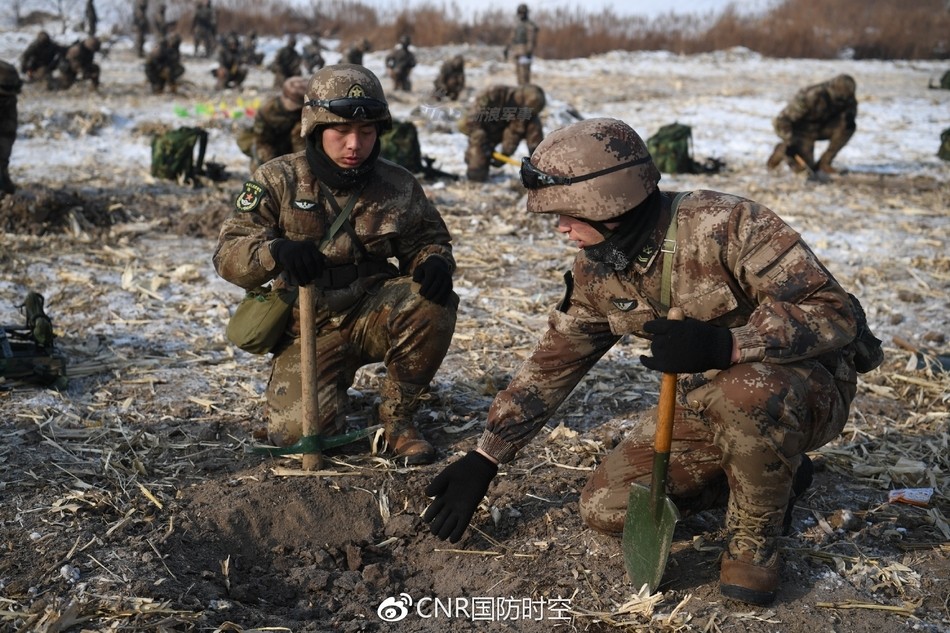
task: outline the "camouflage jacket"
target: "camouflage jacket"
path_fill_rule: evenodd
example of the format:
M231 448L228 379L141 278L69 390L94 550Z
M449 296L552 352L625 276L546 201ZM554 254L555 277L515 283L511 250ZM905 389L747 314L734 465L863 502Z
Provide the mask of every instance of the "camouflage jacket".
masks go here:
M508 47L508 51L510 55L519 56L532 56L536 45L538 31L538 27L531 19L525 19L519 20L513 30Z
M257 169L235 201L235 212L223 223L213 260L215 269L222 278L246 290L276 279L277 287L288 285L268 246L277 238L321 241L336 216L313 175L304 151L279 157ZM363 189L349 219L369 256L377 261L395 259L398 263L398 274L410 275L421 262L432 256L443 257L454 271L455 266L449 233L440 214L426 196L420 184L408 171L384 159L378 159L372 176ZM341 228L330 243L322 248L330 267L356 263L360 253L347 231ZM335 301L348 293L357 297L377 283L393 275L359 279L346 289L319 293L317 297ZM331 191L342 208L353 191Z
M787 142L793 142L793 137L799 129L806 130L819 129L844 115L852 127L856 118L858 105L854 93L838 94L830 86L830 81L801 89L775 119L775 127L782 139Z
M416 59L413 53L405 47L399 46L389 53L384 61L391 74L402 76L407 75L416 64Z
M255 115L253 126L254 143L257 158L262 164L278 156L303 150L305 146L304 139L300 137L301 109L288 110L284 107L280 96L275 96L264 103Z
M296 76L301 74L301 70L302 56L298 53L294 47L286 46L277 51L275 58L270 65L269 68L272 72L280 74L286 77Z
M42 68L53 70L66 51L66 47L58 44L51 40L34 40L27 48L21 56L21 71L25 73Z
M466 112L459 124L460 130L469 136L476 129L483 129L488 145L493 147L501 142L501 153L511 156L515 151L523 138L530 154L543 141L543 128L540 118L529 108L519 106L515 100L516 86L498 85L487 88L477 95L473 104Z
M764 206L742 198L710 191L697 191L685 197L678 206L675 256L671 277L671 304L682 307L687 316L730 328L740 350L740 362L793 363L809 359L823 364L840 380L856 382L851 345L857 328L848 296L793 229ZM478 447L502 462L510 461L535 435L594 364L625 334L647 338L642 325L664 313L660 301L663 253L660 249L669 223L671 194L664 194L664 212L651 240L627 269L617 272L587 258L583 250L576 255L565 299L550 314L547 329L508 387L494 398ZM680 376L681 384L702 383L704 374Z

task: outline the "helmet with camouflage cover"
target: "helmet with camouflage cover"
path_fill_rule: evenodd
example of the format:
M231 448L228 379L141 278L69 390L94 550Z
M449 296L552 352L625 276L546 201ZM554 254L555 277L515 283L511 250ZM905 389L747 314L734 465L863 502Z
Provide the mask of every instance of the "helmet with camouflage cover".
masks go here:
M542 183L535 187L528 186L527 211L535 213L561 214L587 220L603 222L616 218L637 206L656 190L660 175L641 137L627 124L617 119L597 118L583 121L559 129L547 135L530 157L530 165L540 172L556 180L572 179L573 182Z
M829 83L829 93L834 98L846 98L854 95L856 88L856 83L852 76L845 74L840 74L832 79Z
M303 107L304 99L307 88L308 80L299 76L294 76L285 80L282 87L282 92L280 97L282 105L288 110L298 110Z
M539 86L531 84L524 84L519 86L514 90L513 98L516 104L522 107L529 108L535 116L539 115L545 106L546 102L545 94Z
M523 3L518 5L517 10L517 15L522 18L526 18L528 15L528 8L526 4Z
M411 37L407 34L405 34L400 37L398 42L401 46L406 47L410 46L411 42Z
M301 137L307 137L317 126L354 122L378 122L383 130L391 128L392 119L381 83L377 76L364 66L356 64L338 64L324 67L314 73L307 86L302 117ZM326 107L311 103L315 101L331 101L344 99L366 99L369 110L376 110L372 106L383 105L382 112L376 116L364 110L361 114L349 118L333 112Z

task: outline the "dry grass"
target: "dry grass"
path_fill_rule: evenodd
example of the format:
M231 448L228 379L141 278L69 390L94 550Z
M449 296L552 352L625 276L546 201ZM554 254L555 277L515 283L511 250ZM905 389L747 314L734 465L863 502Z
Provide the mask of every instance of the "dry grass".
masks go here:
M686 55L743 46L767 56L828 59L850 54L856 58L897 59L941 59L950 57L950 15L943 0L918 0L910 4L901 0L786 0L762 16L743 16L730 8L713 21L712 16L676 16L668 13L650 20L638 16L620 17L609 9L595 15L578 10L536 8L531 16L541 27L537 54L547 60L584 57L614 50L667 50ZM407 3L384 14L358 1L315 0L310 8L293 9L281 0L262 0L251 5L245 0L216 0L220 32L243 31L252 23L259 34L280 35L289 32L318 35L347 42L367 37L377 49L388 47L402 34L410 34L417 46L434 46L455 43L506 44L515 14L494 10L477 13L468 23L450 17L462 14L456 3L426 2L409 9ZM178 0L169 4L169 15L180 15L178 29L184 36L190 36L193 6L190 0Z

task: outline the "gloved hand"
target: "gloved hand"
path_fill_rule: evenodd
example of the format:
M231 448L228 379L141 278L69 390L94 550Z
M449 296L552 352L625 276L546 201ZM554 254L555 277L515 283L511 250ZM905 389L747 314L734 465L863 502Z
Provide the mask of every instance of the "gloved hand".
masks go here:
M413 274L413 281L420 284L420 295L434 303L442 306L446 305L453 288L453 282L449 264L446 260L438 256L430 256L416 267Z
M490 159L490 165L497 168L501 167L505 165L504 161L501 160L493 156Z
M441 539L455 543L460 540L474 513L498 470L497 464L473 450L460 459L446 467L425 489L425 495L435 498L423 515L423 520L430 524L431 533Z
M730 366L733 347L733 339L731 331L727 328L715 326L693 318L682 320L656 319L644 323L644 331L653 335L651 346L652 357L640 356L642 364L651 369L668 373L695 373L713 369L725 369Z
M312 241L300 241L285 239L277 239L270 246L271 253L275 260L291 278L291 282L300 285L307 285L321 274L325 266L326 258L318 249L317 243Z
M785 153L789 158L793 159L797 156L804 157L801 147L800 141L796 138L792 138L792 140L786 144Z

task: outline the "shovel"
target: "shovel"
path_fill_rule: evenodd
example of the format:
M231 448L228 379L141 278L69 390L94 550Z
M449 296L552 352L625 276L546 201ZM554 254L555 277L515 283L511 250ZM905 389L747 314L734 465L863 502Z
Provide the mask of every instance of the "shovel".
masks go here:
M831 179L829 175L823 171L817 170L811 165L799 154L795 152L794 157L795 161L808 172L808 181L815 181L824 184L831 182Z
M497 160L517 167L521 167L521 161L515 158L509 156L497 151L492 151L492 157Z
M638 589L646 583L650 594L654 593L661 581L668 558L675 526L680 517L675 505L665 494L670 453L675 405L677 377L675 373L662 373L654 446L654 459L650 489L638 483L632 484L625 518L622 542L625 567L632 584ZM681 308L670 308L668 319L681 320L685 317Z

